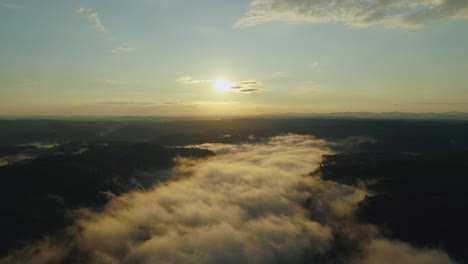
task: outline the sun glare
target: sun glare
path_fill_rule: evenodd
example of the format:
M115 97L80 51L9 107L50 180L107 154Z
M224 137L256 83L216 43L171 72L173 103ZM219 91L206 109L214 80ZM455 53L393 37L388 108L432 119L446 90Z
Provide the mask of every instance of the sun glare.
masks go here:
M230 89L236 85L236 83L229 82L225 80L221 79L217 79L219 80L216 80L215 85L217 91L222 92L230 91L233 89Z

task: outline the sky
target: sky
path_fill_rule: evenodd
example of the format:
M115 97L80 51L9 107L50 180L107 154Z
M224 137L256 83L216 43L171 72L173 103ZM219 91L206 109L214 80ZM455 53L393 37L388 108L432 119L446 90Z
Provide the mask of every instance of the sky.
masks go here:
M207 115L254 115L288 113L361 112L429 112L468 111L468 0L246 0L227 1L215 0L0 0L0 115L61 115L168 116Z

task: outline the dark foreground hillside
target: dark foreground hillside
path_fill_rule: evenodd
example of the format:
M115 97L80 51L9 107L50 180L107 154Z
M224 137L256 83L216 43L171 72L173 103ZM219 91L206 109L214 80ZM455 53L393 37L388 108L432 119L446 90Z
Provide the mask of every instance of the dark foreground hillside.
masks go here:
M72 223L68 215L71 210L83 207L93 208L97 209L107 202L106 193L116 195L137 188L143 188L151 186L156 181L164 181L168 179L164 170L169 169L175 165L174 157L178 156L200 158L214 155L211 151L191 148L168 148L157 145L138 143L116 143L94 144L71 143L46 150L28 150L39 157L28 161L17 162L11 165L0 167L1 182L0 203L0 210L2 214L0 221L0 232L2 236L0 243L0 254L5 254L7 250L19 247L23 244L39 239L48 234L55 234Z
M320 169L323 179L335 181L351 185L355 185L364 183L373 194L360 203L357 213L360 221L378 225L387 236L409 242L416 246L444 249L452 258L458 260L462 263L468 263L468 254L465 246L468 235L468 191L468 152L435 157L427 157L405 153L397 153L350 153L325 156Z

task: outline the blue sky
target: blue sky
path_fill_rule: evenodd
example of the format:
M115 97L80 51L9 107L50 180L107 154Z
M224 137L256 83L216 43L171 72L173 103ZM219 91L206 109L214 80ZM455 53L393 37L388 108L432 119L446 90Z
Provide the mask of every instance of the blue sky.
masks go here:
M203 0L120 0L68 1L0 0L0 115L202 115L221 114L234 115L297 112L340 112L344 111L377 112L387 111L424 112L468 111L468 0L343 0L333 1L315 0L241 0L237 1Z

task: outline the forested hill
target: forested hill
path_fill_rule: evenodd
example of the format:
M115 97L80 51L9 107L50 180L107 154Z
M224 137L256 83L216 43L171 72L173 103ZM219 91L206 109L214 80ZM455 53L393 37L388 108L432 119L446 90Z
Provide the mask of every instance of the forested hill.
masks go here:
M176 156L199 158L207 157L215 154L207 150L191 148L170 148L152 144L136 143L114 143L110 142L90 144L84 143L71 143L48 149L29 150L30 154L39 155L30 160L20 161L0 167L1 182L0 203L0 210L5 217L0 217L0 232L2 236L0 243L0 254L5 254L7 250L20 246L24 243L39 239L47 234L54 234L61 231L72 222L66 214L71 210L83 207L99 208L107 202L106 191L117 195L133 188L143 188L151 186L155 181L167 181L167 174L163 171L174 166Z
M323 179L334 181L350 185L364 184L372 194L361 202L357 211L357 217L363 222L378 225L385 234L392 238L409 242L418 247L441 248L460 263L468 263L468 255L465 245L468 230L465 225L468 221L468 151L444 156L425 156L408 153L380 152L362 152L360 153L347 153L325 156L319 170Z

